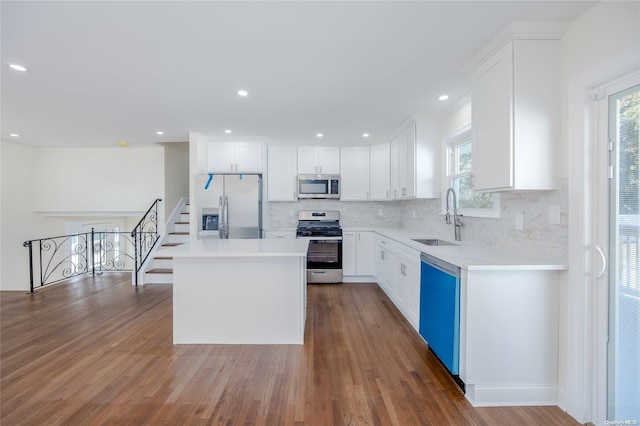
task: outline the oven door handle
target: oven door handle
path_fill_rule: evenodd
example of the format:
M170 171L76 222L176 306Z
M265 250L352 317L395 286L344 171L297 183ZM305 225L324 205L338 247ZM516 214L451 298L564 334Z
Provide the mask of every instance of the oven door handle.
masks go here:
M311 236L313 237L307 236L298 236L295 238L300 239L305 239L315 241L319 241L328 240L333 241L340 240L344 239L340 236L325 236L327 237L319 236Z

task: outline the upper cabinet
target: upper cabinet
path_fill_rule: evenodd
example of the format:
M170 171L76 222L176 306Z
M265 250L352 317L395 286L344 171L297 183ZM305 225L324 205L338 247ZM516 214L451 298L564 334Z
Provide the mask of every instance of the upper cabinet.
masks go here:
M208 170L209 173L262 173L263 169L263 148L264 146L262 142L209 142L207 146Z
M390 143L381 143L383 144L372 145L370 149L370 200L386 200L390 199L390 161Z
M267 182L267 197L269 201L297 201L296 187L297 167L297 146L269 146L268 151Z
M341 156L340 162L341 164L340 176L341 174L341 200L347 201L370 200L370 150L369 146L345 146L340 148Z
M340 146L298 146L298 174L332 174L336 175L340 174Z
M558 189L558 162L560 154L560 40L551 36L534 38L529 30L523 38L514 34L483 58L475 59L476 65L471 68L472 86L472 141L473 157L472 170L474 190L483 191L527 190L543 190Z
M440 194L439 182L440 162L440 136L439 125L433 122L412 121L401 129L398 135L390 143L391 199L430 198L438 198Z

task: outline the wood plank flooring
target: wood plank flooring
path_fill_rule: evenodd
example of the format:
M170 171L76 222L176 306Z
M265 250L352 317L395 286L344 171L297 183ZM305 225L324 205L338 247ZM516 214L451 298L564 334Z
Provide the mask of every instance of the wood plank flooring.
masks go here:
M376 284L309 285L308 291L308 314L304 345L172 345L172 289L170 285L149 285L137 288L130 286L130 274L107 274L93 278L78 278L29 295L19 292L2 292L0 310L0 422L3 426L18 425L365 425L574 425L579 424L557 407L525 407L473 408L420 338Z

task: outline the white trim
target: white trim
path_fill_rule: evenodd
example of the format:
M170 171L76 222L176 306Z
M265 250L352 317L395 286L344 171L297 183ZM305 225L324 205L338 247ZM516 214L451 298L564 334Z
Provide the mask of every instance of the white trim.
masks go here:
M553 384L545 385L515 386L496 384L498 385L467 385L465 396L474 407L520 406L552 406L557 404L557 386Z
M595 248L609 246L609 215L610 203L609 198L608 161L608 152L607 143L609 136L609 96L634 86L640 84L640 70L608 84L594 89L597 100L594 104L594 136L595 142L592 147L593 169L597 176L596 185L592 189L593 199L597 202L593 203ZM592 417L596 424L603 424L607 418L608 388L608 348L609 304L609 271L600 277L594 277L593 311L595 316L592 335L593 371ZM594 270L600 266L594 258ZM609 256L609 251L605 250L605 256Z
M567 22L511 22L486 45L468 62L463 67L461 71L466 74L470 74L510 40L524 40L528 39L537 40L558 40L563 38L570 24Z
M450 185L450 174L451 161L450 154L451 148L467 140L471 140L472 123L468 123L450 132L443 136L442 143L442 162L445 166L442 172L442 194L446 194L447 190ZM498 193L492 193L493 203L493 209L482 209L478 208L474 209L462 208L458 208L458 212L461 216L480 218L500 218L501 206L500 197ZM445 196L441 196L441 214L444 215L446 208L446 201ZM470 175L473 180L473 175Z

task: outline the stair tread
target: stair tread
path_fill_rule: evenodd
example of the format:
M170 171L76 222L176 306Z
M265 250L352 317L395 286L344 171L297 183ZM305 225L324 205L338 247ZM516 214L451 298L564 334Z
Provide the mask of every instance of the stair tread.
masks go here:
M145 272L148 274L169 274L173 273L173 269L171 268L155 268Z
M189 235L189 232L187 231L177 231L173 232L169 232L169 235Z
M154 259L157 260L171 260L174 258L171 256L154 256Z
M190 222L188 221L179 221L175 222L175 224L190 224Z
M161 245L164 247L172 247L180 245L182 245L185 243L165 243Z

